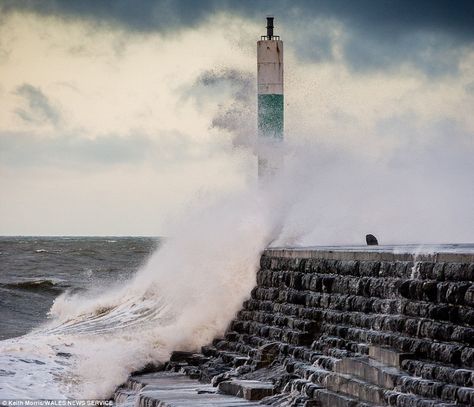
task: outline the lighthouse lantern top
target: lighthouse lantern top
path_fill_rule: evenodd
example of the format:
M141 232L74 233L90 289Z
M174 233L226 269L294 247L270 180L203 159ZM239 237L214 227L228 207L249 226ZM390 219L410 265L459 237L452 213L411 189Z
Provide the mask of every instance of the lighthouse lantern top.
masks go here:
M274 25L273 26L274 18L273 16L268 16L267 19L267 27L266 25L267 31L267 35L261 36L261 40L278 40L281 38L278 36L273 35Z

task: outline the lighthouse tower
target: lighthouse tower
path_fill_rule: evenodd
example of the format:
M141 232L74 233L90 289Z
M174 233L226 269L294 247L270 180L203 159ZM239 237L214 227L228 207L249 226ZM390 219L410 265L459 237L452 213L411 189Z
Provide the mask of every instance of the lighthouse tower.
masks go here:
M273 17L267 17L267 35L261 37L261 40L257 42L257 72L258 94L258 169L259 179L263 179L275 173L282 166L282 157L281 144L283 140L284 130L284 108L283 85L283 43L278 36L274 35Z

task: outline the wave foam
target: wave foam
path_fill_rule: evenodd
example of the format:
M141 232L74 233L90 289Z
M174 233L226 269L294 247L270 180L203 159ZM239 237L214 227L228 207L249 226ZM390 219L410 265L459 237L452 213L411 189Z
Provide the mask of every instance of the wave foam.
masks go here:
M195 350L223 333L228 322L235 314L255 283L255 274L261 252L268 243L272 231L261 201L249 193L227 199L207 209L197 211L180 222L173 234L129 282L103 291L99 296L91 292L82 294L63 293L55 301L50 311L50 321L27 335L1 343L2 357L0 363L8 370L15 370L17 375L4 377L5 383L1 390L5 397L42 398L74 397L81 398L108 398L117 386L125 381L130 373L143 367L148 363L167 359L172 350Z

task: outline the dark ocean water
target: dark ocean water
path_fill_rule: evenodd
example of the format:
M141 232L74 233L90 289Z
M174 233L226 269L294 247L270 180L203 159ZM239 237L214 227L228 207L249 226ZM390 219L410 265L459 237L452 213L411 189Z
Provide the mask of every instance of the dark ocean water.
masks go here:
M85 290L100 290L112 284L116 284L126 280L142 265L158 245L159 239L146 237L0 237L0 340L23 335L47 319L48 312L55 298L65 291L78 292Z

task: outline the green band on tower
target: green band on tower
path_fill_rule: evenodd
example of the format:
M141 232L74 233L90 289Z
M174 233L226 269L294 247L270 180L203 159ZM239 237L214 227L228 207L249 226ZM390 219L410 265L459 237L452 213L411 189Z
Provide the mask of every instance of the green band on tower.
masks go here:
M284 120L283 116L284 104L284 98L283 94L258 94L258 127L259 137L269 137L277 139L283 139Z

